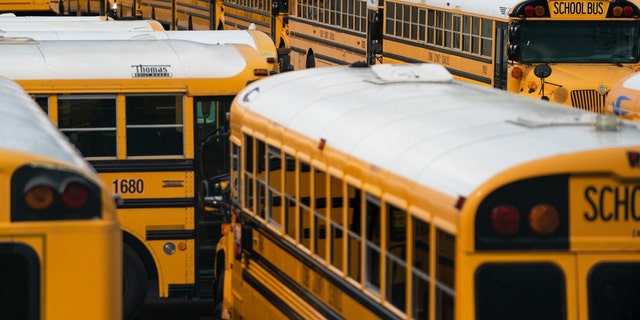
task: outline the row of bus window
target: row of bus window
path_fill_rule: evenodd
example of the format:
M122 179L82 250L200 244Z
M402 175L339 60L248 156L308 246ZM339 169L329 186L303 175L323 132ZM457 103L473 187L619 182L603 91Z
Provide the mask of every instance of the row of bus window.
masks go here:
M127 95L123 98L125 102L126 142L126 156L130 157L141 156L184 156L184 95L153 94L155 95ZM57 103L57 125L61 132L66 135L72 144L86 157L102 157L113 158L117 157L118 134L117 129L117 97L114 93L103 95L61 95L55 96ZM216 100L209 98L196 99L196 123L200 125L210 123L215 125L217 113L208 111L212 108L216 108ZM50 96L36 96L36 101L46 113L51 112Z
M229 3L241 6L248 8L255 9L264 12L271 12L272 8L271 7L271 1L263 0L225 0L226 3Z
M364 33L367 29L367 24L366 19L367 15L366 2L359 0L330 0L326 1L312 0L298 0L295 15L302 19L313 21L343 28L353 31Z
M404 4L392 2L386 2L386 27L385 34L420 43L424 43L448 49L458 50L467 53L488 57L492 56L492 38L493 23L490 19L433 9L429 9L413 4Z
M492 56L493 21L490 19L433 9L428 9L415 4L404 4L392 2L385 2L385 35L416 42L488 57ZM365 1L353 0L340 1L334 0L327 1L309 0L302 0L297 3L296 17L308 20L340 27L357 32L367 32L367 10Z
M238 203L277 233L290 241L303 247L313 258L332 266L344 277L363 286L370 292L393 305L399 310L418 319L428 318L430 276L436 275L436 312L440 319L453 319L453 278L455 237L435 227L435 236L431 237L431 224L411 215L407 211L363 190L339 177L332 175L261 140L245 135L241 165L235 164L236 170L241 167L244 190ZM410 265L412 287L407 296L407 269ZM435 272L430 272L430 253L433 249L435 254ZM240 158L240 147L233 145L234 160ZM407 311L406 297L412 297L411 312ZM381 262L385 264L385 273L381 274ZM385 297L381 296L381 287L385 287ZM407 252L413 252L411 259L407 258Z

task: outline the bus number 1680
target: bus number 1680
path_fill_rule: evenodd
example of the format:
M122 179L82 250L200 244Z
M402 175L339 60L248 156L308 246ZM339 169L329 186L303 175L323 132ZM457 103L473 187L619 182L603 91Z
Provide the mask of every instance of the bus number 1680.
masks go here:
M144 191L144 179L123 179L119 180L117 179L113 181L114 193L118 194L143 193Z

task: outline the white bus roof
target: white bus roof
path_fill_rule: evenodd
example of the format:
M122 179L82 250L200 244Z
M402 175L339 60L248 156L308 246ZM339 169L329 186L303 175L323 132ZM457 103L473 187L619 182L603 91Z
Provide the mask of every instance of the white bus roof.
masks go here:
M22 21L11 19L0 19L0 32L5 31L95 31L160 31L165 30L158 21L154 20L83 20L63 21L59 20L51 21L34 21L28 20Z
M30 96L18 84L4 77L0 77L0 149L7 150L13 150L37 154L83 167L90 171L94 171L73 147L52 123Z
M511 9L517 4L523 2L522 0L486 0L478 1L456 0L448 1L450 0L405 0L401 2L404 2L418 4L423 4L439 8L451 10L456 10L465 13L473 13L478 16L490 17L499 19L506 20Z
M249 45L257 49L256 39L253 34L262 32L255 30L214 30L216 31L202 30L166 31L28 31L21 30L17 31L10 31L0 32L0 45L3 39L18 38L26 38L39 41L60 40L164 40L169 39L182 40L186 40L209 44L219 44L240 43Z
M62 21L101 21L109 19L104 16L18 16L13 13L4 13L0 15L0 21Z
M235 103L265 117L272 122L317 141L325 138L326 146L367 161L378 167L455 197L468 195L488 179L509 168L536 160L563 154L621 146L640 147L640 127L630 122L625 122L625 127L618 132L596 131L594 124L596 114L521 96L511 93L452 80L450 74L440 65L382 64L371 67L326 67L279 74L250 84L236 96Z
M162 40L142 41L114 40L112 41L21 41L0 45L0 75L14 80L45 79L122 79L145 78L214 78L235 76L246 68L246 58L235 46L247 46L242 44L214 45L181 40Z

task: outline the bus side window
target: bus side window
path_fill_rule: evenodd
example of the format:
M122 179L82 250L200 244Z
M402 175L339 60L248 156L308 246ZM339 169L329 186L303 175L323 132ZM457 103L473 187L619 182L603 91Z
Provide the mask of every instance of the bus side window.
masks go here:
M343 224L344 211L343 190L344 190L342 180L333 176L329 177L330 190L329 194L331 195L330 210L330 230L331 234L330 239L330 263L340 270L344 272L344 261L343 257L345 237L344 238L345 231Z
M295 239L296 229L295 223L296 219L296 209L295 186L296 164L295 158L291 155L286 153L284 155L284 162L285 168L283 185L285 206L284 209L285 232L291 239Z
M256 197L257 203L256 214L260 217L264 219L265 217L265 212L267 204L266 199L267 192L266 191L267 186L266 175L266 164L267 160L266 155L266 146L265 142L261 140L256 138L256 179L257 193Z
M183 95L149 95L145 96L139 95L130 95L126 97L127 156L184 155L184 149Z
M58 127L68 138L71 143L81 152L84 157L116 157L116 95L94 95L90 96L74 95L60 95L58 98Z
M299 225L296 227L299 229L298 242L308 249L310 249L310 238L311 210L310 206L311 170L309 163L300 159L297 174L298 174L299 188L298 192L299 208Z
M326 173L316 168L313 168L313 180L314 190L313 194L314 204L313 222L314 230L313 246L315 254L325 260L327 259L326 254L326 236L327 232L326 211L328 198L326 192Z
M254 162L253 137L245 134L244 137L243 158L244 168L243 172L244 186L245 193L242 195L243 207L247 209L251 212L254 212L254 198L253 189L254 179L253 181Z
M366 238L365 245L365 285L374 292L379 294L380 284L380 229L381 228L380 223L381 212L380 199L372 195L366 194L365 211L366 216L365 231Z
M347 203L348 207L347 209L349 228L347 243L347 264L348 276L354 279L358 282L360 282L361 251L361 227L362 215L363 213L361 209L361 190L351 185L347 185Z
M267 221L275 227L281 230L284 208L282 198L283 191L282 174L282 163L283 159L280 149L270 145L269 144L267 154L267 170L268 188L267 192L268 194L267 198L268 204L267 217Z
M430 272L429 268L430 264L429 258L430 250L430 224L412 216L413 250L412 281L412 287L411 296L413 300L413 305L412 316L416 319L428 319L430 314L429 309L429 302Z
M386 204L387 224L387 254L385 258L387 275L385 278L387 282L386 299L391 302L394 306L400 310L405 311L406 273L407 268L406 261L406 249L407 245L406 241L407 213L403 210L390 204Z
M455 237L452 235L438 228L436 232L436 312L437 318L445 320L454 319L454 280L455 258L454 254L455 244Z

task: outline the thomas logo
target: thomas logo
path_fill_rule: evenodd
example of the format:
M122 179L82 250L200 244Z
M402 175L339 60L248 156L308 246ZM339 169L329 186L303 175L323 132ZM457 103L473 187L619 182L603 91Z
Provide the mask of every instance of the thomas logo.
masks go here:
M134 65L130 66L134 69L134 73L132 75L133 78L149 78L172 77L172 73L170 71L171 65L146 65L140 64L138 65Z

